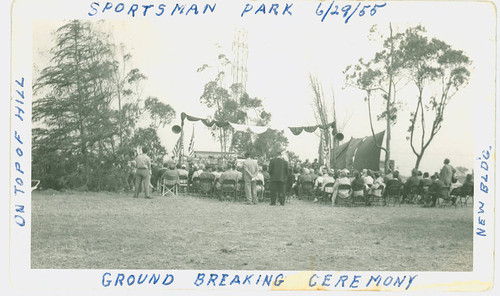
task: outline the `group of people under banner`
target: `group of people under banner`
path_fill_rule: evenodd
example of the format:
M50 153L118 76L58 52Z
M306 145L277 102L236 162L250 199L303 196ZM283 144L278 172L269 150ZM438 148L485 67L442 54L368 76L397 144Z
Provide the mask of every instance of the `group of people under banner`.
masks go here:
M389 171L385 174L365 169L360 171L354 170L350 171L346 169L334 170L319 165L316 160L312 163L306 162L299 164L289 165L284 155L271 159L266 165L252 158L250 154L246 152L244 162L229 162L226 166L198 163L179 164L172 160L165 162L163 167L156 170L157 180L153 180L152 184L157 184L157 190L161 190L161 186L166 182L171 186L184 186L186 191L195 192L201 190L212 195L216 195L223 199L227 198L226 194L231 191L224 187L229 186L236 192L244 193L246 200L246 204L253 205L257 204L265 197L269 197L271 205L285 205L286 201L292 198L309 198L315 202L322 201L333 205L357 200L367 205L371 205L375 201L386 205L389 188L398 188L399 202L418 203L425 206L434 207L439 198L447 199L454 206L458 197L472 196L473 192L473 176L468 174L462 184L455 176L455 170L450 164L449 159L445 159L442 169L432 175L416 170L411 170L411 175L404 183L398 171ZM143 187L147 198L150 197L148 186L141 186L141 182L150 182L141 171L149 170L151 179L152 170L150 164L148 169L138 167L135 179L135 186L134 197ZM136 158L135 162L141 166L149 166L143 161L145 153Z

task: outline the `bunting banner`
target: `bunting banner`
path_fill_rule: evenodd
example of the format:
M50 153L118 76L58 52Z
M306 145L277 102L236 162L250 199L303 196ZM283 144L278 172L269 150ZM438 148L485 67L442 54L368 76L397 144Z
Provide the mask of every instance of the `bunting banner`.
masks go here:
M183 126L185 120L196 122L197 121L201 121L205 126L210 127L216 126L220 128L225 128L230 127L237 131L250 131L257 134L261 134L269 130L279 130L268 127L238 124L225 121L219 121L187 115L186 113L182 112L181 115L181 126ZM293 135L299 135L304 131L309 133L313 133L318 129L326 129L333 128L333 131L336 132L336 126L335 121L331 123L322 125L307 126L293 127L287 127Z

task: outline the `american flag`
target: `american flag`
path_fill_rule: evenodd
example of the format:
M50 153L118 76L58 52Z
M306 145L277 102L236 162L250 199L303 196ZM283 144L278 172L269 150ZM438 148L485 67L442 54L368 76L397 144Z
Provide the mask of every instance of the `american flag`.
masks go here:
M194 157L194 124L193 127L192 136L191 138L188 149L188 157Z
M172 154L175 160L181 157L183 149L183 135L181 131L181 135L180 135L178 140L176 144L173 149Z

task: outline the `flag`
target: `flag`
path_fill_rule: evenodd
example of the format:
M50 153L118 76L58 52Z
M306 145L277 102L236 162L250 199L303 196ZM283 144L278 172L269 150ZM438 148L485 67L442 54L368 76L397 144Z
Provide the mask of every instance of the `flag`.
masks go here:
M188 157L194 157L194 124L193 127L192 136L191 138L188 149Z
M183 149L183 140L182 131L176 144L173 149L172 154L175 160L181 157Z

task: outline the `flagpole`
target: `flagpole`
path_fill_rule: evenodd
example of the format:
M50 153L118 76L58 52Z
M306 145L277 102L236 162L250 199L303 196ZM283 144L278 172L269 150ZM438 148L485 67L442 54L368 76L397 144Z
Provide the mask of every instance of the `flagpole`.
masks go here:
M182 125L181 127L181 133L180 137L181 137L180 141L181 145L179 153L178 164L181 164L182 157L184 154L184 139L183 134L184 136L183 127Z

